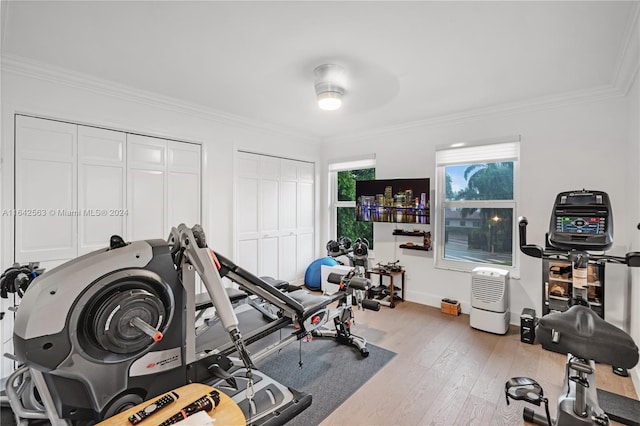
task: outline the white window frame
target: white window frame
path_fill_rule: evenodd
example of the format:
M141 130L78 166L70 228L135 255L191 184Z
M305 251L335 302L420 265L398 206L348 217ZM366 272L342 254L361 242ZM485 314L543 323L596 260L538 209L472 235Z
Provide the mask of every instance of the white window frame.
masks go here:
M376 164L375 155L355 159L343 160L335 160L328 164L328 184L329 192L328 196L330 212L329 211L328 236L329 239L337 240L340 236L336 235L337 221L337 208L346 207L356 208L356 201L339 201L337 195L337 180L338 172L342 171L375 168ZM369 250L368 257L373 257L373 250ZM375 228L373 231L375 237Z
M520 135L474 142L460 143L447 146L438 147L436 151L436 215L435 238L435 264L436 268L469 272L479 266L487 266L508 269L512 277L519 278L520 274L518 241L517 236L518 226L517 222L518 212L519 191ZM482 262L459 261L444 258L444 242L445 226L444 213L446 208L463 208L463 207L480 209L481 208L511 208L513 212L512 247L512 266L498 265ZM446 201L446 167L461 164L488 163L495 162L514 162L513 200L482 200Z

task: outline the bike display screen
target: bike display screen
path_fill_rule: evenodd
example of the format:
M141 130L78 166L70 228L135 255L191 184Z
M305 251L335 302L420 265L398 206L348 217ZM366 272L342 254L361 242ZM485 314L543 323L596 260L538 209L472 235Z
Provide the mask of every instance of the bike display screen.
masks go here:
M597 217L589 216L585 217L575 216L558 216L556 222L556 231L561 233L580 234L604 234L606 225L604 217Z

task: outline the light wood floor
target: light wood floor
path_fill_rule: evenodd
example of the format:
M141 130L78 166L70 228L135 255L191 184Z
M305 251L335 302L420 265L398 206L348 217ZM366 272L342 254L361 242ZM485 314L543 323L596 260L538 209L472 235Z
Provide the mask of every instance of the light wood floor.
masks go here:
M525 376L533 378L539 382L550 401L557 401L564 376L565 356L543 350L539 344L531 345L520 342L519 328L512 325L505 337L471 329L467 314L456 317L444 314L438 309L408 302L397 304L395 310L383 306L380 312L355 311L356 323L352 332L366 337L369 342L397 353L396 357L329 416L321 425L524 425L522 410L526 404L518 402L505 403L504 384L510 377ZM598 388L637 399L631 379L614 375L608 365L597 365L596 379ZM550 403L551 416L555 417L556 407Z

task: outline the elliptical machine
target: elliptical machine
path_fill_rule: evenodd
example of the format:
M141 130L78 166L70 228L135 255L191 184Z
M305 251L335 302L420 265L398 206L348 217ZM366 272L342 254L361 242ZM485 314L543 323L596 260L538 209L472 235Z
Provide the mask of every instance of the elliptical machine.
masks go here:
M510 399L521 400L539 406L545 404L545 416L524 407L523 417L525 421L545 426L600 425L609 425L609 418L599 405L595 381L595 362L631 369L638 363L638 348L628 334L600 318L589 306L587 291L587 268L590 263L616 263L634 267L640 266L640 252L630 252L623 257L589 253L609 249L613 243L613 217L608 195L604 192L583 190L558 193L553 207L546 248L527 243L526 230L529 221L524 217L519 218L520 249L526 255L543 259L560 259L572 261L572 292L566 311L546 315L539 322L536 334L544 349L567 354L566 375L562 393L558 401L557 419L553 420L549 414L548 400L544 395L542 387L534 380L526 377L515 377L505 383L505 394L507 405Z

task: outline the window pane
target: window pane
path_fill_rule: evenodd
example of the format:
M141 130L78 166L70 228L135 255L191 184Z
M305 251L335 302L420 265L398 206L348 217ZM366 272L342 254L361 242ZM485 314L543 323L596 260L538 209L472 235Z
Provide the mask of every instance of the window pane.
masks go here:
M373 249L374 240L373 239L373 222L368 222L356 221L355 207L337 207L337 224L336 235L338 239L343 236L348 237L354 242L359 238L366 238L369 243L369 249Z
M371 180L375 179L375 168L370 168L368 169L341 171L337 173L337 192L338 190L337 199L339 201L356 201L355 182L361 180Z
M513 225L513 208L488 208L476 209L466 208L456 209L444 208L445 224L444 249L444 259L448 260L511 266L513 257L512 237Z
M445 167L446 179L446 198L448 201L455 200L513 200L514 186L513 182L514 172L514 162L497 162L495 163L483 163L449 166Z

